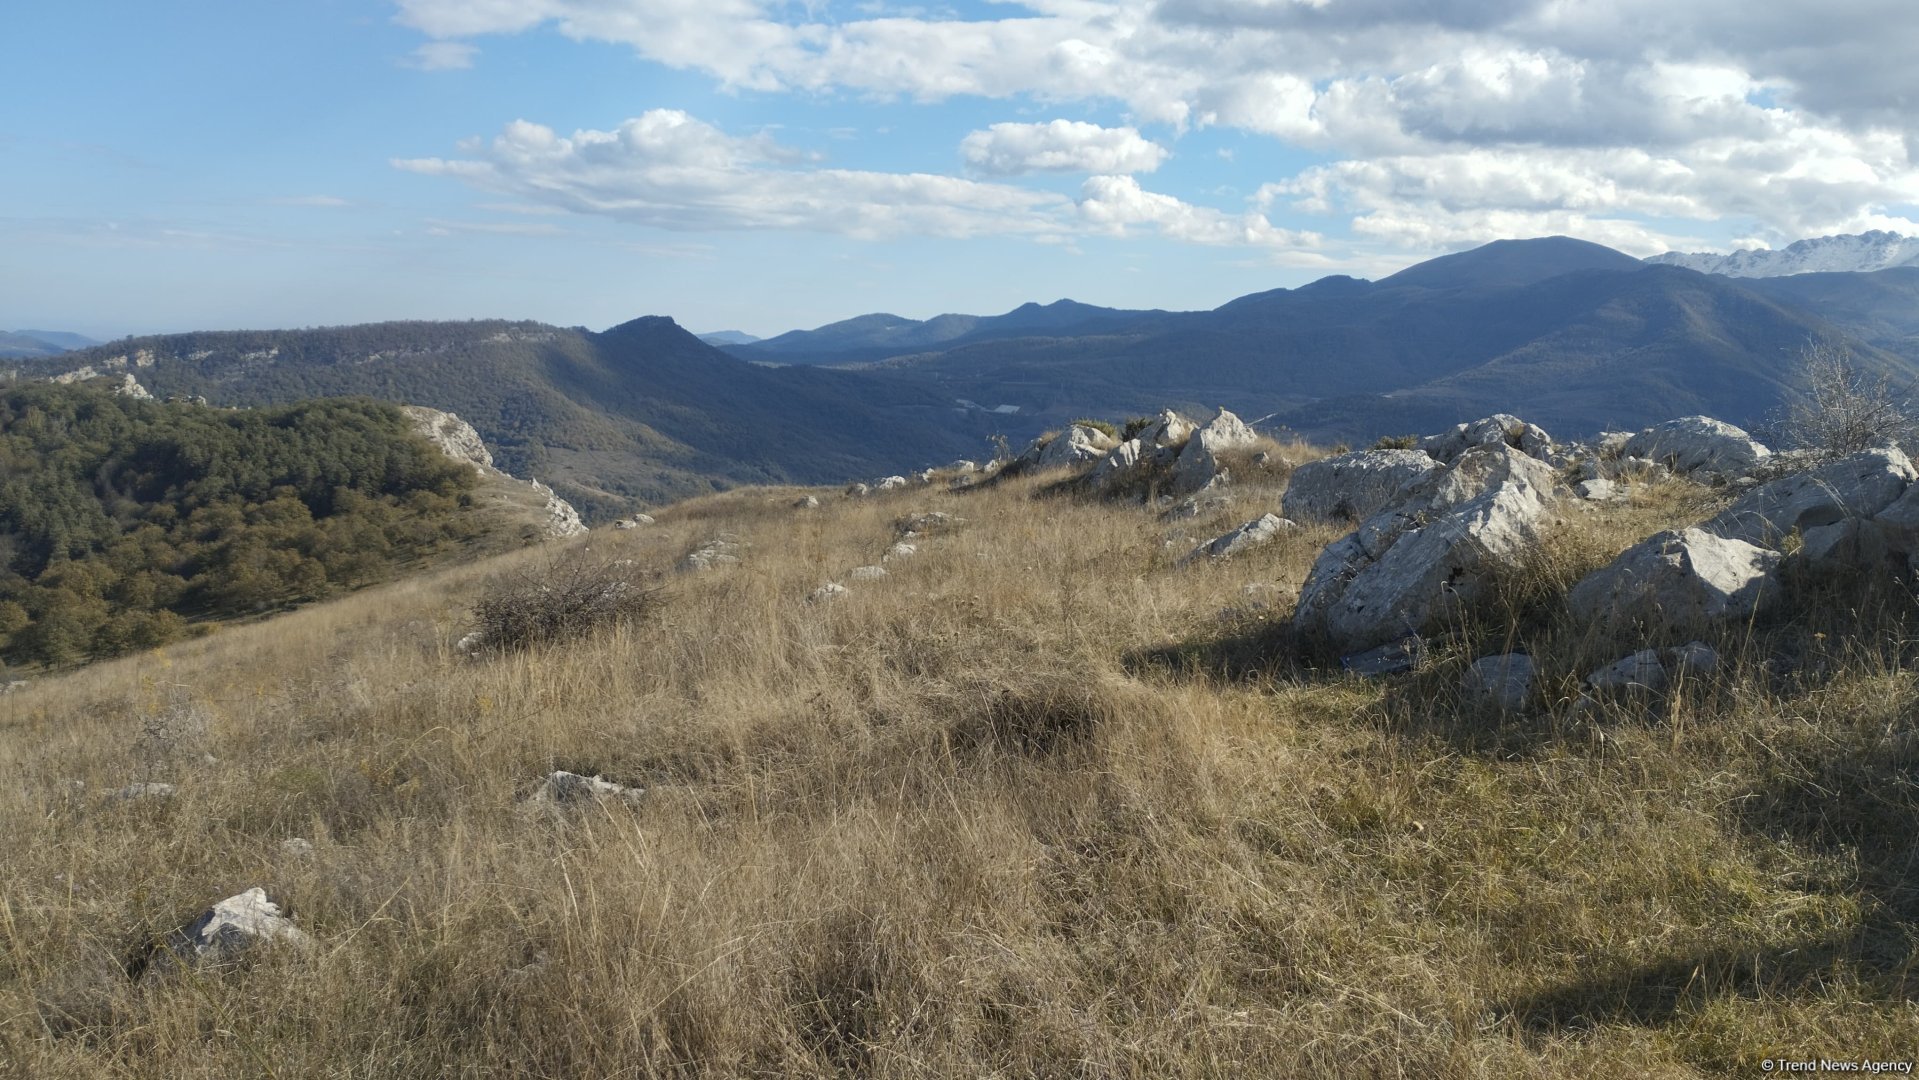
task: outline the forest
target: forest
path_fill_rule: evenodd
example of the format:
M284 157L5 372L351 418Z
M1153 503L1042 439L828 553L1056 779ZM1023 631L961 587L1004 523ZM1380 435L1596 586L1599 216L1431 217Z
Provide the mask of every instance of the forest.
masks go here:
M62 666L160 645L191 633L196 624L281 608L388 578L399 569L470 542L486 527L471 498L477 475L417 435L395 405L366 399L324 399L256 409L226 409L184 402L140 400L97 386L22 382L0 390L0 658L13 665Z

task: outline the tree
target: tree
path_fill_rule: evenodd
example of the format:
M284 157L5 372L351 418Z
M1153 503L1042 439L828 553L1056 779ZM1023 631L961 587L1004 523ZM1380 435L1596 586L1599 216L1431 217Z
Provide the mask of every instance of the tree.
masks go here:
M1895 390L1888 374L1871 375L1861 369L1849 346L1839 342L1813 340L1800 353L1805 387L1789 404L1781 429L1788 443L1798 447L1839 456L1889 444L1911 447L1919 430L1912 417L1905 393Z

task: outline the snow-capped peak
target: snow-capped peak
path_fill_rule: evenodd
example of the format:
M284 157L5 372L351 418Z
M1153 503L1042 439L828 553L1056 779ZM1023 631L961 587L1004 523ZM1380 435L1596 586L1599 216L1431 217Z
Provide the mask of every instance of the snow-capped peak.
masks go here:
M1769 277L1818 272L1868 272L1906 265L1919 266L1919 238L1878 230L1861 234L1830 236L1800 240L1782 249L1747 249L1728 254L1670 252L1645 259L1648 263L1680 266L1705 273L1737 277Z

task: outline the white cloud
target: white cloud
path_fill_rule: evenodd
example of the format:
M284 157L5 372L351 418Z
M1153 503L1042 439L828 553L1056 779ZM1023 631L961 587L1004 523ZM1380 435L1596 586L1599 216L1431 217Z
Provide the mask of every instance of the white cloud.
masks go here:
M1170 156L1169 150L1145 138L1133 127L1107 128L1091 123L1057 119L1045 124L1000 123L969 133L961 143L961 155L970 167L985 174L1008 176L1044 171L1093 173L1129 173L1152 172Z
M435 41L421 44L407 58L404 65L423 71L441 71L470 69L479 50L476 46L467 43L447 41Z
M1120 107L1134 126L1223 127L1272 138L1330 161L1294 177L1260 176L1291 197L1287 210L1348 220L1362 235L1461 238L1468 228L1560 227L1643 247L1686 239L1710 221L1725 234L1783 239L1901 219L1919 199L1919 93L1907 59L1919 51L1919 25L1907 0L1843 0L1822 6L1690 0L1010 0L966 21L888 5L829 19L825 5L774 0L396 0L402 21L441 41L550 26L575 39L622 43L652 62L703 73L734 89L858 94L931 103L961 96ZM1052 220L1057 208L1002 186L948 190L930 178L876 185L873 175L782 170L793 202L823 192L887 208L853 215L873 226L985 228L984 220ZM961 151L976 172L997 177L1048 169L1078 169L1104 177L1147 171L1156 143L1124 127L1060 133L1054 124L997 125L967 137ZM1082 224L1142 225L1152 193L1100 188L1078 212ZM1210 236L1235 215L1195 208L1197 215L1161 232ZM762 207L782 201L765 192L752 201ZM1155 223L1182 219L1161 206ZM784 213L818 222L829 214Z
M1188 204L1172 196L1143 190L1131 176L1092 176L1084 183L1078 205L1079 217L1096 231L1117 236L1126 235L1129 226L1149 226L1163 236L1184 242L1218 246L1237 245L1284 247L1312 247L1321 239L1315 234L1276 228L1264 215L1251 211L1237 215Z

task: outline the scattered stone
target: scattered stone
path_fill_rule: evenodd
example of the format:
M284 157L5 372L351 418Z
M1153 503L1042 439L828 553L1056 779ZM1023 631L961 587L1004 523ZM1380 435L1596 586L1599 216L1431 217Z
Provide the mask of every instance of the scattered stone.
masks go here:
M1282 500L1282 512L1293 520L1323 522L1362 522L1402 498L1408 489L1441 466L1422 450L1398 450L1359 451L1302 464L1293 471Z
M277 942L295 945L305 944L305 936L259 886L217 902L186 926L168 935L162 945L159 957L145 969L149 973L176 963L215 965L232 962L259 944Z
M1738 540L1719 537L1698 528L1661 532L1628 549L1607 566L1576 584L1567 596L1568 607L1579 619L1604 622L1637 621L1655 625L1675 625L1698 621L1746 618L1777 593L1776 571L1781 559L1780 553Z
M1420 637L1409 635L1399 640L1359 653L1343 657L1341 663L1344 671L1364 677L1375 677L1405 673L1413 670L1424 661L1425 643Z
M738 542L726 537L721 537L707 541L684 557L677 567L683 572L696 572L708 570L719 566L736 565L741 561L742 547Z
M892 545L883 557L883 562L912 557L919 551L916 545L902 540Z
M1469 667L1463 682L1463 690L1467 696L1489 701L1504 711L1520 711L1531 701L1536 666L1530 656L1517 653L1482 657Z
M964 519L957 518L948 513L939 511L927 511L908 515L895 523L896 532L903 537L934 533L950 529L964 523Z
M1623 500L1625 495L1613 481L1601 478L1585 480L1576 485L1575 491L1581 499L1596 502L1614 502Z
M631 530L638 527L634 522L624 519L614 521L614 527L618 530Z
M1719 654L1704 642L1694 641L1668 650L1664 658L1664 665L1670 673L1676 676L1691 676L1696 677L1710 675L1717 671L1720 661Z
M851 591L844 586L835 582L827 582L808 595L807 603L822 603L846 595Z
M876 486L877 491L887 491L894 490L908 486L908 482L904 476L893 475L879 480Z
M529 804L556 808L573 806L605 799L613 799L633 805L645 794L644 789L616 784L597 775L587 776L563 770L556 770L548 775L537 790L526 800Z
M888 576L888 572L883 566L875 565L868 565L853 568L847 575L851 580L862 581L878 580Z
M1233 504L1234 499L1231 494L1221 491L1203 490L1183 500L1171 510L1167 512L1167 517L1177 520L1192 520L1225 509Z
M971 474L978 471L979 467L974 461L963 459L955 461L948 466L948 470L961 474Z
M1184 565L1203 558L1215 561L1233 557L1270 543L1287 533L1298 531L1301 527L1291 520L1269 513L1232 531L1196 547L1179 562Z
M279 846L280 850L284 855L295 858L303 858L310 857L314 854L315 848L312 841L299 837L285 839Z
M856 482L847 487L845 493L848 497L857 498L864 497L871 493L868 485L864 483Z
M1451 467L1433 472L1409 489L1401 501L1366 520L1355 532L1327 546L1316 561L1302 591L1294 626L1304 637L1326 636L1340 649L1362 649L1414 633L1431 632L1476 598L1490 576L1535 548L1554 504L1552 468L1503 444L1466 450Z
M1792 532L1805 532L1851 519L1870 518L1892 505L1919 475L1906 455L1896 448L1870 450L1757 486L1701 527L1715 535L1763 546L1776 546Z
M175 795L177 790L173 784L161 782L135 782L117 790L112 797L118 800L129 801L152 799L167 799Z
M1664 464L1679 473L1705 472L1733 478L1746 475L1771 456L1771 451L1737 427L1705 416L1693 416L1674 420L1645 429L1628 440L1622 450L1622 455Z
M819 499L815 496L809 494L796 501L792 506L796 509L818 509L821 505Z
M1645 649L1588 675L1585 682L1594 689L1604 691L1639 690L1657 691L1665 689L1669 681L1669 674L1657 649Z

